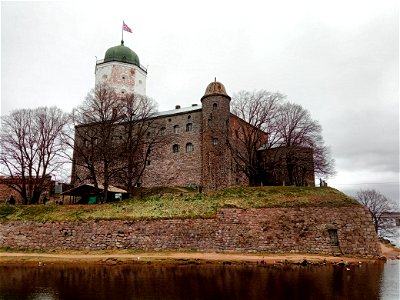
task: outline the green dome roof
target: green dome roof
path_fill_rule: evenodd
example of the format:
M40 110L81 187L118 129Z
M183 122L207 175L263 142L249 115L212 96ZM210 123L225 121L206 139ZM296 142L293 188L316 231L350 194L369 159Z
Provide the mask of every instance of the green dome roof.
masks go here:
M135 52L133 51L128 47L124 46L122 41L121 45L109 48L105 53L104 62L117 61L129 63L134 64L140 67L140 63L139 58Z

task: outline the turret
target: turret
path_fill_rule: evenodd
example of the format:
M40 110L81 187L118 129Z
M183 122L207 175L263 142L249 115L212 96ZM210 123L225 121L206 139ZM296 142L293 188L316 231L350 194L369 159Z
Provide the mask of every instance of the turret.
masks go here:
M214 81L207 86L204 96L201 98L202 106L202 174L203 181L202 185L205 190L218 189L230 186L231 174L231 155L228 138L229 134L230 101L231 99L226 92L224 85L220 82Z

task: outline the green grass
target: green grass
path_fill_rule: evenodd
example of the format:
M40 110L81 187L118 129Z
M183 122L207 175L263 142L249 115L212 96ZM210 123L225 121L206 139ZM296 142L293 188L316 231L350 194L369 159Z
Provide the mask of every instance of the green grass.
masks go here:
M143 197L134 196L134 198L114 203L91 205L57 205L53 204L45 205L19 205L15 206L5 205L0 205L0 222L11 220L18 220L43 222L56 221L103 220L130 220L153 219L186 218L209 218L214 216L219 208L241 208L245 209L253 208L288 207L334 207L360 205L354 200L332 188L302 187L235 187L207 194L200 194L190 190L186 191L182 189L176 190L168 189L165 193L159 188L155 194L150 192L142 193Z

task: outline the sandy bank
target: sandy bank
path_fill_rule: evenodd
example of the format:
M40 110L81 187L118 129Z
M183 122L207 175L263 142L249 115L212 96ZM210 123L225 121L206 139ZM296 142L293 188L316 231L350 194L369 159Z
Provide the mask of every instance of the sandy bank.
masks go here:
M84 263L113 264L136 263L186 264L215 263L241 264L242 263L267 264L277 264L281 263L298 264L335 264L339 263L352 264L381 261L383 260L376 258L316 255L306 254L248 254L226 253L172 252L160 252L126 253L115 251L108 253L74 252L35 253L19 252L4 252L0 253L0 265L19 264L38 264L53 263ZM391 247L382 244L383 256L389 259L393 259L400 258L400 249Z

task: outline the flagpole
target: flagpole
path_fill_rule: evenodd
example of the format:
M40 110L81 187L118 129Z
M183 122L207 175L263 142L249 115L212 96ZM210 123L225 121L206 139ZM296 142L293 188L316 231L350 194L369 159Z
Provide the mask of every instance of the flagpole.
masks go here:
M125 44L124 43L123 38L123 30L124 32L123 27L122 25L122 36L121 45ZM124 20L123 23L124 25Z

